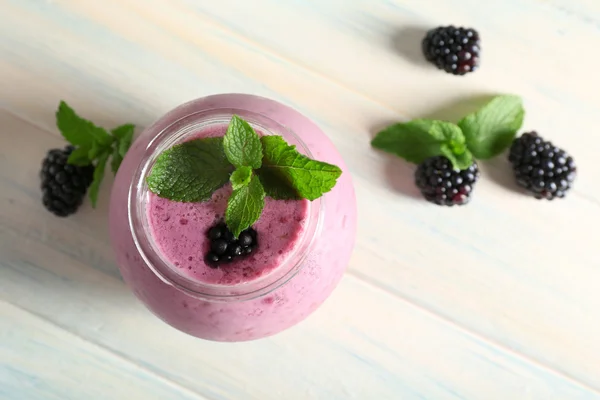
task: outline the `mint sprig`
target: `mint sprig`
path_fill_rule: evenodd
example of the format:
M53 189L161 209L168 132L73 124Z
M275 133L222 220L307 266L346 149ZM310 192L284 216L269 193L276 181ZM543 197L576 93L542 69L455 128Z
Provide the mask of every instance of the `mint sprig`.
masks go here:
M176 145L160 154L147 179L149 190L161 197L176 201L189 202L208 201L216 191L230 181L233 189L228 201L225 217L225 222L236 237L260 218L265 204L265 195L277 200L305 199L312 200L320 197L333 188L342 172L337 166L311 159L298 152L295 147L288 144L279 136L259 136L249 123L234 114L224 137L196 139Z
M245 166L243 166L238 168L231 174L230 179L233 189L236 190L243 187L248 185L253 177L252 168Z
M478 111L465 117L457 124L445 121L436 120L418 119L389 126L377 134L371 143L373 147L392 153L410 162L420 164L428 158L442 155L449 159L455 169L462 170L472 165L474 158L487 159L499 154L509 146L523 122L524 114L521 99L515 96L507 95L497 97Z
M106 163L109 157L109 153L103 153L98 159L94 170L93 179L92 183L89 188L89 196L92 201L92 205L95 207L97 200L99 192L100 187L104 177Z
M56 115L57 126L64 138L75 147L68 160L69 164L80 166L93 165L95 169L92 183L89 189L89 196L93 207L96 206L99 190L104 176L105 166L110 157L112 169L115 175L132 141L135 126L131 124L123 125L114 129L110 132L81 117L65 102L61 100Z
M68 159L68 163L78 166L85 166L90 164L90 149L83 147L78 147L73 150Z

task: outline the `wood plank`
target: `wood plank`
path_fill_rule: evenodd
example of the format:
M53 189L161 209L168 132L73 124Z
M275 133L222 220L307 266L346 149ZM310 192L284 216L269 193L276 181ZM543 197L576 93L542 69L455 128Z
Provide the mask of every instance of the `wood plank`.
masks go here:
M100 211L83 210L71 220L56 219L42 209L36 188L37 168L31 161L40 157L45 150L60 143L60 139L5 113L0 113L0 125L9 128L0 137L0 181L4 189L0 194L0 255L0 298L53 323L79 337L143 367L151 374L162 377L209 399L229 398L262 399L376 398L381 399L504 399L508 398L555 399L600 399L600 394L459 328L420 308L350 275L346 277L331 299L312 317L294 329L272 338L250 343L220 344L202 341L185 335L165 325L143 308L118 278L111 251L107 247L105 198L100 201ZM23 149L23 153L8 152L9 139L15 148ZM3 319L11 312L0 309ZM62 338L68 342L70 333Z
M69 333L6 302L0 301L0 374L0 397L4 399L23 400L51 399L62 400L88 400L113 398L142 399L163 399L172 398L191 400L200 400L205 399L148 371L143 367Z

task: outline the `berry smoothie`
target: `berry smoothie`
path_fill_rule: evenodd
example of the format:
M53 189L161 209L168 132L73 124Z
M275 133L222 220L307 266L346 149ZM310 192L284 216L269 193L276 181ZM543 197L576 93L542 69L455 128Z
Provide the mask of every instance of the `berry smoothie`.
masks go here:
M283 265L291 257L301 240L308 217L308 200L277 201L267 197L262 215L253 228L258 234L259 244L249 256L236 259L232 264L224 264L218 267L206 263L205 259L210 250L210 241L207 235L209 229L219 224L224 217L228 198L232 191L231 184L216 191L209 202L187 203L171 201L150 193L147 203L148 220L152 238L166 262L177 268L180 273L198 282L221 285L243 285L267 275L275 269ZM224 136L228 125L217 125L196 134L191 139L206 137Z
M140 300L156 315L177 329L201 338L220 341L240 341L256 339L277 333L301 321L320 306L338 283L347 265L353 247L356 225L355 197L350 177L340 156L326 136L310 120L286 106L270 100L250 95L231 94L212 96L187 103L177 108L146 129L130 149L118 172L111 196L110 213L111 238L122 276ZM242 115L259 133L279 135L309 157L338 165L344 171L334 189L316 201L299 200L277 201L266 197L263 214L253 226L257 233L257 245L250 254L217 268L204 260L211 244L206 232L223 218L231 188L228 184L214 193L210 201L198 203L182 203L161 198L149 191L145 184L145 178L158 154L175 144L196 138L224 135L232 114Z

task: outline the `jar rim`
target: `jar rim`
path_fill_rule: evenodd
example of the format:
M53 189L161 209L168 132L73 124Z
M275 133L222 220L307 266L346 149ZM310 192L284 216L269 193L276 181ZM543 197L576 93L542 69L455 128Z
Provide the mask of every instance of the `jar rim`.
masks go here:
M147 145L140 162L134 173L128 192L128 221L135 246L146 265L159 279L191 296L211 301L237 301L248 300L265 295L279 288L299 273L303 267L305 258L313 247L322 227L325 208L325 198L320 198L308 203L307 219L301 238L285 261L264 276L248 282L236 285L223 285L200 282L180 273L177 268L165 260L158 251L148 225L146 208L149 191L147 187L146 178L156 159L161 152L184 140L190 135L210 126L228 124L234 114L240 116L265 134L280 135L289 143L297 146L299 152L313 158L310 149L295 132L263 114L240 108L201 108L193 111L193 101L183 105L168 113L145 131L159 130ZM185 115L170 122L169 118L179 109L186 109Z

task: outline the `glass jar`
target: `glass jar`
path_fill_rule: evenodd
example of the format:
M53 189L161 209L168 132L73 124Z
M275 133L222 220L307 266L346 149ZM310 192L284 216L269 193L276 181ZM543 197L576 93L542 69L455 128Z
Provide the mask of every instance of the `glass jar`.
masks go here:
M224 94L198 99L182 105L167 114L145 130L130 148L116 176L110 201L110 235L119 268L124 279L141 301L156 315L175 328L204 339L223 341L239 341L256 339L274 334L299 322L315 310L329 295L339 281L346 267L353 247L356 227L356 205L351 179L339 154L329 140L316 125L295 110L271 100L255 96L239 94ZM184 274L161 255L152 238L145 210L149 195L145 179L158 155L167 148L214 124L227 124L234 114L239 115L263 133L279 135L307 156L340 166L344 172L331 192L309 204L305 229L293 251L282 264L266 275L250 282L230 285L209 284L195 280Z

